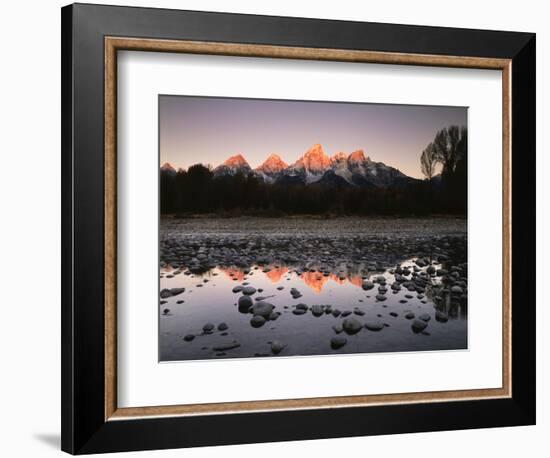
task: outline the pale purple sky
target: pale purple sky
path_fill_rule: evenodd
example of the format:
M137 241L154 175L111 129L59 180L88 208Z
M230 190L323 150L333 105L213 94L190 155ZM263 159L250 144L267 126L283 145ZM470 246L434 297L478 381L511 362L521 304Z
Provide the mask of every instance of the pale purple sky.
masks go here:
M317 143L322 144L325 154L330 156L340 151L348 153L361 148L372 159L397 168L409 176L422 177L419 158L423 149L434 137L437 131L450 125L467 126L467 107L453 107L329 102L314 102L161 95L159 99L160 163L170 162L175 168L186 168L197 163L210 164L215 167L230 156L241 153L253 169L261 164L269 154L276 153L288 164L293 163L311 146Z

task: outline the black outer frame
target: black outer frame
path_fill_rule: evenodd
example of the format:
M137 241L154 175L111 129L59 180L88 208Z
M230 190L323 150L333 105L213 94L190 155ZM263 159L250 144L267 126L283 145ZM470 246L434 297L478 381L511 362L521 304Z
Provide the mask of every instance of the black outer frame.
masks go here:
M62 450L75 454L355 436L535 424L536 359L535 315L533 306L527 314L522 308L535 303L535 195L535 34L525 33L294 18L81 4L62 7L62 388ZM512 398L503 399L231 414L104 421L104 69L104 36L171 39L428 54L512 59L512 229L512 277Z

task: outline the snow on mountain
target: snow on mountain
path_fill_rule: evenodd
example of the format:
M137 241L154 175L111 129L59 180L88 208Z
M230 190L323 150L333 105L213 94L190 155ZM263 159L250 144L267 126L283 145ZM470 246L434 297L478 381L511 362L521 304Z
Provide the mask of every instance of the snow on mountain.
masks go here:
M283 175L287 177L301 180L308 184L318 181L329 168L331 164L331 159L325 154L321 145L319 144L315 144L310 148L293 164L284 171Z
M230 157L224 162L213 170L214 177L224 176L228 175L232 176L240 172L245 175L247 175L253 171L250 166L244 157L240 153Z
M298 185L318 183L322 185L336 187L351 186L385 188L406 185L417 180L407 176L397 169L380 162L375 162L360 149L348 154L344 152L338 152L331 157L325 154L321 144L316 144L311 147L297 160L290 167L276 154L270 154L262 164L253 170L241 153L232 156L213 170L214 177L232 176L240 172L245 175L252 174L269 184L275 183L283 185ZM170 163L166 163L161 166L161 171L173 174L177 173Z
M287 164L276 154L270 154L270 156L258 167L254 171L256 175L263 179L265 182L270 183L274 182L279 176L282 171L288 168L288 164Z

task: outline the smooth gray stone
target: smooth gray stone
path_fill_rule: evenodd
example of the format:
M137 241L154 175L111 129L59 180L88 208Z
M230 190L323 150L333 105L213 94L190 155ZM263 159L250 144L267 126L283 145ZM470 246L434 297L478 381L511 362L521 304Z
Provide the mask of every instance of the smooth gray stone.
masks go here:
M347 318L343 321L342 326L345 332L351 335L354 334L358 333L362 328L363 327L361 323L356 319L352 317L351 318Z
M331 348L334 349L338 349L342 347L347 343L347 339L344 335L338 335L331 338Z
M413 332L418 333L422 332L428 325L425 321L418 319L416 319L412 322L411 327L413 331Z
M365 328L371 331L379 331L383 329L384 328L384 324L382 322L378 321L367 321L365 324Z

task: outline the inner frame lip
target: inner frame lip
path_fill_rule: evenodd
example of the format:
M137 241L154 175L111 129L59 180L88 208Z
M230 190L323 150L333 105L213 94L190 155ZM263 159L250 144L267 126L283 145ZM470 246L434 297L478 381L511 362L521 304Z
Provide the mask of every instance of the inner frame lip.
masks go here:
M104 118L105 136L104 140L105 168L104 206L105 226L105 264L104 269L105 287L105 346L104 415L105 421L125 420L158 417L188 416L354 407L397 404L404 404L508 398L512 396L511 348L512 344L511 325L511 81L512 59L387 52L325 48L313 48L286 46L138 38L104 36ZM116 311L116 120L117 54L118 50L152 52L164 52L263 58L272 58L369 63L502 70L503 200L503 294L502 299L503 315L502 350L503 384L501 388L355 396L347 396L203 404L118 408L116 398L117 386Z

